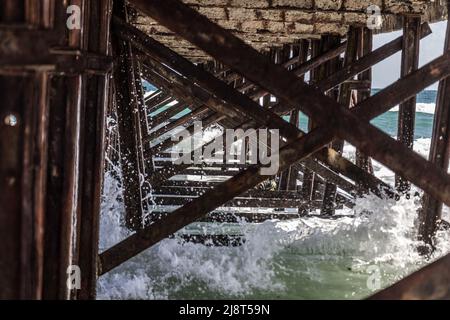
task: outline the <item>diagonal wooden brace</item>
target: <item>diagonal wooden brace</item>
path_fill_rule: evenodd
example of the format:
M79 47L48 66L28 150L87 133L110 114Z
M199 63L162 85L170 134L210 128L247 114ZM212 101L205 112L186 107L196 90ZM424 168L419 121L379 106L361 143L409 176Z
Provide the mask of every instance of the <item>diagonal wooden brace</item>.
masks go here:
M338 137L346 140L357 147L366 154L381 162L395 172L445 203L450 205L450 178L445 171L430 163L367 122L360 119L350 111L343 108L333 100L325 96L319 91L299 81L294 74L291 74L282 67L273 64L238 38L189 7L177 0L130 0L135 7L203 50L218 60L228 65L257 85L271 92L281 99L292 105L300 105L303 111L320 125L326 127ZM250 106L238 95L226 97L228 101L244 109ZM272 123L277 127L277 119L273 118ZM203 79L193 78L199 82ZM268 121L265 115L260 116Z

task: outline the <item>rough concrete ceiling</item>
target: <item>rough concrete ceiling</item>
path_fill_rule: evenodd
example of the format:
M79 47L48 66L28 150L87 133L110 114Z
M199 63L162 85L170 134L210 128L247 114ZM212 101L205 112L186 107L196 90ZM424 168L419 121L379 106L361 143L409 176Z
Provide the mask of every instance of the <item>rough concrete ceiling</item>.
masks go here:
M431 22L443 20L446 15L445 5L439 0L432 1L414 0L287 0L182 0L187 4L225 28L231 30L236 35L258 50L264 50L271 47L294 43L303 38L320 38L321 35L330 34L345 36L350 25L366 26L369 15L367 11L370 5L375 5L380 8L384 27L376 32L387 32L401 28L401 14L421 14L423 21ZM188 42L180 38L173 33L150 18L137 14L134 23L140 29L184 56L196 62L204 61L208 59L207 55Z

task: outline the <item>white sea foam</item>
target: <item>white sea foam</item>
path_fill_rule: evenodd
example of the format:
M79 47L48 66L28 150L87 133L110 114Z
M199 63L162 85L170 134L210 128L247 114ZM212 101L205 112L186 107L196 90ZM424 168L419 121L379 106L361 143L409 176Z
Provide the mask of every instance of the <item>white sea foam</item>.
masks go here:
M436 105L435 103L417 103L416 106L416 112L420 113L433 114L435 113L435 109ZM399 107L397 106L390 110L390 111L394 112L398 112L399 111Z
M99 279L98 296L103 299L241 298L361 298L373 292L367 286L368 268L375 265L381 269L382 285L386 286L418 268L426 262L417 253L417 210L420 204L419 197L397 201L379 199L373 195L357 200L355 208L339 210L338 214L354 214L355 218L347 217L336 220L325 220L313 217L282 222L278 221L269 221L259 224L232 226L245 236L246 243L239 247L207 247L203 245L182 242L176 239L166 239ZM105 249L127 236L129 232L121 224L123 209L119 185L111 175L107 174L102 209L101 232L101 248ZM441 231L438 236L436 258L450 251L450 241L448 232ZM218 233L222 230L230 230L230 224L216 224L213 229L204 224L186 228ZM419 139L414 148L426 158L429 151L430 139ZM375 162L374 167L376 174L393 183L393 173ZM354 157L354 148L346 145L345 154L350 158ZM445 207L444 214L448 218L449 210Z

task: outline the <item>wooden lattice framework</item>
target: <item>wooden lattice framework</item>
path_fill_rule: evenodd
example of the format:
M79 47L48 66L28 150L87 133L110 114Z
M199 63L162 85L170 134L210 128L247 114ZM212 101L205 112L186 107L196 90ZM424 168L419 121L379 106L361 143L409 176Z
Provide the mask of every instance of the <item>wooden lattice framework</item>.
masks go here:
M8 253L0 257L0 298L94 299L96 278L197 220L234 222L241 218L253 223L271 219L293 219L320 208L322 218L336 218L335 209L344 206L352 207L356 197L371 192L380 197L398 198L414 184L425 191L420 218L420 237L432 247L433 235L439 226L442 203L450 205L450 178L446 172L449 160L449 114L450 88L446 79L450 74L449 28L443 55L418 69L419 41L431 33L428 22L443 19L444 5L434 2L427 11L423 1L412 1L410 6L395 5L395 1L379 1L386 19L385 31L403 27L404 35L375 50L371 49L373 32L362 23L367 18L359 1L314 1L314 7L297 7L311 1L298 1L295 7L287 1L243 1L246 13L264 22L259 29L243 28L242 22L227 28L224 21L239 17L235 0L227 7L218 0L205 7L198 1L160 0L101 1L75 0L66 3L50 0L39 2L9 0L0 5L0 88L7 93L0 120L1 181L0 205L5 208L0 215L0 230L5 236L0 251ZM193 134L197 119L207 127L218 125L226 129L271 128L280 131L280 171L273 177L261 175L261 165L239 164L176 165L169 161L171 149L178 144L169 138L180 125ZM121 167L127 227L136 231L130 237L98 254L99 208L105 150L114 164ZM440 82L430 162L411 151L414 130L415 96L436 81ZM401 51L402 55L402 78L378 93L370 96L372 66ZM370 125L368 121L400 104L399 142ZM396 186L390 186L373 175L372 158L396 172ZM78 264L83 271L81 291L69 291L66 285L66 268ZM239 245L237 237L184 235L185 240L223 245ZM82 26L76 30L66 29L67 4L82 7ZM341 155L344 139L358 148L355 164ZM106 112L116 120L118 128L104 139ZM274 36L276 26L296 30L294 37ZM145 95L143 79L158 88L151 95ZM300 130L299 119L305 114L308 118L308 131ZM429 269L448 267L448 259L444 259ZM305 30L300 25L308 22L310 16L314 28ZM450 297L448 288L440 291L440 297ZM193 180L188 176L207 177L209 181ZM210 146L207 142L192 153ZM309 85L304 82L309 73ZM267 212L257 212L263 206Z

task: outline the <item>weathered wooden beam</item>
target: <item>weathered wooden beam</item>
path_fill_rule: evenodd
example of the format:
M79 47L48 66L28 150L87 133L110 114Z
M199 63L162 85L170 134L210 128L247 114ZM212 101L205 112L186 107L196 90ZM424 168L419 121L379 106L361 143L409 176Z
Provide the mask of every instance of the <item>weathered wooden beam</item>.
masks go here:
M289 169L284 172L280 175L279 190L296 190L297 188L298 169L294 167L290 167ZM295 47L295 51L292 53L297 56L297 64L304 64L308 58L309 44L308 40L300 40L299 45ZM299 110L291 111L289 121L298 128L299 125L299 120L300 114ZM294 64L290 66L289 65L288 70L297 65ZM304 81L304 76L300 76L300 80Z
M335 87L357 75L369 69L378 63L402 50L403 37L401 36L386 44L363 57L357 61L319 82L315 84L319 89L325 92ZM424 23L421 27L421 39L431 34L431 30L428 24ZM267 90L262 89L258 89L254 94L255 97L260 97L267 94ZM318 40L312 40L313 43ZM298 75L302 74L300 71ZM295 74L295 69L293 71Z
M305 199L309 199L311 202L315 199L315 195L317 192L317 179L319 179L314 168L308 169L304 171L303 177L301 193ZM327 47L325 44L325 38L321 38L320 40L311 40L311 59L314 59L320 56ZM315 68L310 70L310 76L309 82L312 83L316 82L321 79L321 76L324 76L321 65L316 65ZM308 117L308 131L311 131L315 126L315 125L310 117ZM304 205L306 206L301 207L302 214L307 214L309 210L309 205ZM277 106L273 107L277 109Z
M144 141L143 143L150 142L163 135L171 131L176 128L184 125L189 122L194 120L198 120L205 117L209 115L210 111L207 107L200 107L196 108L189 113L183 116L178 119L171 122L159 129L155 131L150 133L148 141Z
M146 97L145 98L145 102L147 102L154 99L164 93L158 88L156 88L156 90L152 93Z
M223 180L221 181L214 180L210 181L202 181L188 180L190 181L182 180L166 180L159 188L163 190L174 188L178 189L183 188L189 188L194 190L194 193L200 190L204 190L195 195L201 195L205 192L210 188L214 186L223 182ZM348 191L344 183L342 190L348 193L350 196L345 196L349 200L345 203L352 207L351 203L351 195L355 193L354 188L350 182ZM249 190L247 194L253 194L254 191L258 192L259 196L260 192L266 192L271 194L275 191L266 190L264 185L262 184L257 186L254 190ZM317 181L323 184L323 179L318 174ZM344 193L339 192L339 195L344 198ZM242 169L245 169L249 166L243 166ZM292 194L296 191L288 191ZM297 195L302 198L301 194ZM298 164L294 165L298 167Z
M141 174L144 174L142 163L142 159L140 155L142 146L140 133L139 106L134 94L135 90L133 88L135 84L133 68L131 45L116 37L113 42L114 54L117 58L114 73L115 95L117 107L119 130L122 169L124 190L125 220L128 227L132 229L137 228L141 225L144 214L143 210L142 201L144 197L140 184ZM114 7L115 14L121 15L125 19L127 15L123 3L117 2Z
M146 100L146 107L148 114L150 114L154 112L163 106L173 102L175 100L168 92L164 92L160 94L151 99ZM149 81L154 80L151 78L147 78L145 79Z
M334 59L344 53L348 45L346 41L338 44L332 48L316 56L294 68L291 71L295 73L298 76L303 76L308 72L320 66L329 61Z
M366 55L357 61L343 69L321 81L316 81L316 86L322 90L327 91L347 81L353 77L368 70L374 65L402 50L402 45L403 37L401 36L386 44L372 52ZM431 30L426 22L421 26L421 37L423 38L431 34ZM253 97L259 97L267 95L267 91L263 89L259 89L253 93ZM284 104L285 109L291 110L294 108ZM319 43L319 40L312 40L313 47L315 42ZM312 76L314 73L312 69Z
M225 202L242 193L261 182L266 178L257 177L258 167L251 167L224 183L209 191L202 196L171 214L170 219L157 222L152 228L148 227L103 253L101 256L102 264L101 274L105 273L152 245L221 205ZM412 74L396 82L373 97L363 102L353 110L358 116L367 121L385 112L394 106L427 87L437 80L447 77L450 73L449 54L436 59ZM325 145L333 139L328 130L318 128L302 138L290 144L294 150L289 151L289 145L281 149L280 158L281 170L283 165L287 166L298 161L309 153L313 153L320 148L315 149L320 144ZM201 211L195 214L195 210ZM190 216L186 220L186 214ZM183 217L186 221L180 221ZM172 224L181 223L178 225Z
M193 196L193 197L201 195L208 191L210 184L204 184L203 187L196 186L194 187L189 183L195 181L184 181L188 184L179 187L173 186L165 186L159 187L154 190L154 194L157 195L182 196ZM239 196L245 198L266 198L271 199L288 198L296 200L301 200L301 196L295 191L284 191L262 190L252 189ZM217 184L222 182L216 182L211 184ZM235 173L239 173L236 170Z
M348 66L326 79L317 84L322 91L327 91L354 76L371 68L376 64L402 50L403 36L401 36L384 45L361 58L355 63ZM424 23L421 27L421 39L431 34L432 32L428 24Z
M450 81L447 77L439 83L433 127L431 145L429 156L429 161L440 167L444 170L448 170L450 153ZM419 211L419 239L423 241L428 245L433 247L433 239L442 215L442 203L426 193L422 200L422 207ZM450 22L447 22L447 28L444 52L450 52Z
M140 59L144 62L144 77L148 77L155 80L167 90L171 91L173 95L177 97L180 103L189 102L185 107L197 108L196 105L203 109L199 114L207 114L205 107L220 112L216 114L208 114L207 119L216 119L207 123L208 126L214 122L219 122L225 118L219 114L224 114L221 108L222 108L223 103L213 97L208 93L199 87L178 75L168 68L163 66L148 58L141 55ZM233 116L237 117L237 113L232 113L227 116ZM194 127L190 126L191 130ZM166 141L167 142L170 146L170 142Z
M357 35L358 29L357 27L350 27L347 37L347 45L344 58L344 67L350 65L356 61L357 55L357 51L358 39ZM333 215L335 211L334 209L337 191L337 186L330 182L326 182L325 189L323 196L323 202L321 210L321 215ZM350 85L346 82L340 85L339 94L331 92L328 93L329 96L335 99L345 108L349 108L352 90ZM333 66L327 66L326 70L323 71L324 75L320 78L326 79L333 73L342 68L337 61ZM332 148L340 154L342 154L344 145L344 141L340 140L337 140L332 143Z
M177 141L171 138L173 137L169 137L162 141L151 147L144 150L144 154L146 158L149 158L156 155L161 152L171 148L176 145L180 143L180 141ZM221 120L227 117L218 113L214 113L207 116L202 120L202 124L204 128L206 128L216 123ZM192 135L193 135L195 130L195 124L193 124L184 129Z
M306 203L303 199L288 199L272 198L274 199L266 198L244 198L240 196L221 205L221 207L231 207L266 208L297 208ZM185 196L181 197L171 196L155 196L153 200L157 206L180 206L185 205L196 199L196 197L189 197ZM154 220L155 216L151 218Z
M156 1L131 0L131 3L144 13L150 15L159 22L216 58L229 65L249 79L292 105L300 105L302 109L307 115L312 117L320 124L334 129L337 136L348 141L392 170L444 202L450 205L450 177L441 169L428 162L420 156L392 139L381 131L368 123L362 121L354 114L348 110L342 108L318 91L298 81L295 75L291 74L281 67L271 64L255 50L248 46L239 39L219 26L213 23L193 9L176 0ZM233 97L227 97L233 102L239 105L247 110L247 105L241 101L234 101ZM258 116L268 121L269 113ZM276 118L271 120L277 128ZM209 33L205 35L204 31L208 29ZM393 154L392 150L398 151Z
M377 183L375 179L374 182L374 184L372 185L377 186L381 183L378 182ZM176 173L176 169L175 171L172 170L171 172L175 174Z
M157 121L148 117L148 113L145 102L144 91L141 74L142 74L142 67L140 62L136 58L136 53L131 49L131 59L132 69L130 70L132 73L133 83L130 83L128 87L131 90L135 100L135 106L137 109L137 115L139 122L139 128L134 129L138 132L138 143L139 157L141 164L141 172L143 175L144 179L152 175L154 170L153 163L151 158L145 158L143 152L145 146L144 141L148 140L150 129L154 126L158 125ZM144 199L151 191L151 187L145 184L142 187L142 192Z
M0 89L4 92L0 122L0 151L1 155L0 168L0 231L2 238L0 245L0 299L42 299L43 254L44 244L43 234L46 197L47 156L48 122L48 97L46 93L48 89L48 78L45 74L5 76L0 75Z
M348 193L353 194L356 192L355 185L351 183L323 165L311 159L304 159L303 165L338 185ZM353 179L358 180L358 176L359 170L354 170L357 166L347 166L347 162L340 162L340 164L335 166L337 172L346 173ZM181 172L189 166L184 165L180 166L167 167L159 170L158 171L169 173L173 175L183 173ZM376 191L378 187L383 186L383 183L379 180L375 178L371 178L365 183L373 188L372 189ZM158 147L158 151L169 148L177 143L167 140L168 145L165 142L164 147ZM158 180L152 179L152 186L156 186L163 182L159 177ZM330 149L331 155L322 154L321 159L327 159L327 157L334 157L334 152ZM301 167L295 165L292 169L299 171ZM233 129L240 128L243 126L239 125L231 128ZM188 130L193 130L193 125L187 129ZM170 177L165 174L164 176L167 180ZM220 138L225 139L224 135ZM204 148L207 144L200 148ZM243 128L247 130L247 127ZM339 161L335 162L339 164Z
M261 167L257 165L253 165L238 174L232 178L218 185L193 201L178 209L173 212L164 219L155 221L153 224L138 231L126 239L107 250L100 255L101 265L100 275L106 273L132 257L198 219L225 203L231 200L238 195L257 185L269 177L260 174ZM323 146L323 140L316 141L316 134L311 133L287 145L280 150L280 169L285 169L295 162L304 157L313 153Z
M185 96L192 100L193 108L197 105L201 105L201 108L210 106L209 109L215 110L220 112L223 105L223 103L216 99L210 97L209 93L205 91L195 84L181 77L177 74L173 72L170 68L166 68L162 66L158 63L153 61L147 57L140 57L144 60L156 70L162 74L169 79L176 86L182 91ZM219 117L217 123L223 126L231 123L229 119ZM236 116L238 115L232 112L227 115L230 116Z
M364 119L373 119L412 97L438 81L446 78L449 76L450 68L449 60L450 53L446 52L442 56L435 59L414 72L398 80L369 98L359 103L351 110L358 114L364 115Z
M370 300L450 300L450 255L446 256L419 270L395 284L379 292L368 298Z
M402 95L397 96L401 98L397 101L402 101L401 96ZM395 91L390 91L392 95L392 93L395 93ZM279 108L280 108L279 104L278 106L275 106ZM414 87L415 86L411 87L413 90ZM405 92L402 92L402 94L405 94ZM383 102L380 100L379 100L379 101ZM423 75L425 74L424 72ZM377 97L379 96L378 94ZM436 77L435 79L437 79ZM425 71L426 71L426 70L425 69ZM438 74L437 73L437 75L438 75ZM418 77L418 79L419 79L419 78ZM394 85L394 87L395 87L395 86ZM383 93L384 93L384 92L383 91ZM388 91L388 93L389 93L389 92ZM407 95L407 92L406 93ZM382 103L381 104L382 106ZM274 107L274 109L275 109L275 108ZM277 110L278 110L278 109L277 108Z
M251 207L258 208L272 208L276 209L280 208L284 209L289 208L293 209L300 208L304 205L314 205L310 209L318 207L314 206L322 202L320 200L314 201L314 203L302 199L291 194L285 194L278 198L262 197L258 197L258 195L250 197L243 195L241 195L228 202L220 206L223 207L243 207L247 208ZM155 194L153 200L156 205L160 207L169 206L180 206L189 203L208 190L204 190L199 194L183 192L183 197L174 194L170 195L163 195ZM344 205L350 208L354 208L354 202L347 197L337 193L335 208L342 208ZM153 221L157 218L152 213L151 220Z
M206 188L208 189L213 186L219 183L221 183L221 181L214 181L216 180L210 181L196 181L176 180L167 180L160 186L158 187L165 188L169 188L174 187L179 188L179 187L200 188Z
M178 83L179 87L187 88L192 95L198 95L199 99L203 99L202 103L208 103L208 100L206 100L207 92L202 92L199 96L199 91L202 91L202 89L194 86L185 79L181 79L179 75L175 75L172 70L171 72L169 69L162 66L159 66L152 61L145 57L141 57L142 60L147 62L152 65L153 69L158 71L166 77L171 79L174 83ZM171 141L167 140L166 142L162 143L157 147L157 151L161 151L166 149L174 145L175 143ZM187 130L193 131L193 126L190 126ZM171 170L171 172L175 173L179 172L176 170ZM221 102L215 102L216 104ZM330 171L328 174L332 174Z
M226 172L231 169L237 172L236 170L246 168L247 164L233 163L222 163L206 162L206 161L200 165L200 167L193 165L188 169L201 170L208 172L214 171L217 172ZM165 159L163 161L158 158L155 161L155 167L165 168L173 166L179 166L173 164L171 158Z
M53 48L61 44L57 41L65 34L54 30L35 30L27 28L16 28L6 31L0 29L0 38L7 39L2 47L2 53L0 56L0 72L5 73L18 72L26 66L27 71L64 73L66 75L74 75L83 73L98 74L103 75L109 72L112 68L112 59L104 56L86 53L82 50L74 49L74 46L61 49Z
M150 117L160 109L160 108L165 107L170 104L183 101L188 105L192 103L192 99L185 94L183 89L182 91L179 86L173 83L161 75L150 68L146 67L143 75L146 80L170 93L170 98L168 99L152 105L151 106L147 105L148 113Z
M315 183L315 175L314 171L307 169L304 173L302 181L302 185L301 192L304 198L312 201L313 199ZM312 59L320 55L321 45L321 40L311 40L310 45L311 49L310 50ZM309 74L309 83L317 82L319 79L319 70L318 66L311 70ZM308 128L308 132L312 130L315 126L311 118L308 116L307 122ZM273 107L277 109L277 106Z
M204 111L200 112L200 114L205 113L205 107L208 107L207 103L212 106L213 111L215 107L221 103L216 100L210 100L210 94L180 76L168 68L155 62L147 57L141 55L140 58L144 65L144 77L151 76L152 73L158 73L159 81L167 90L175 89L177 91L172 93L172 95L176 96L179 101L177 105L184 104L188 107L196 109L199 105ZM168 119L165 113L156 115L156 117L161 118L157 123L159 124ZM175 107L171 107L167 112L168 115L175 115L169 110ZM190 104L186 103L187 100Z
M296 190L297 188L297 180L299 172L298 171L295 167L290 167L289 169L285 171L283 175L281 175L280 190ZM297 110L291 112L290 117L290 122L298 126L299 124L300 112Z
M401 76L403 77L418 69L419 62L420 42L420 32L421 16L415 16L405 15L403 18L403 41L402 45ZM398 128L397 139L408 148L413 149L415 125L416 96L415 96L399 105ZM409 182L396 174L395 179L396 188L401 192L407 192L411 186Z
M373 31L368 28L363 28L358 36L362 39L359 41L358 54L358 60L365 56L371 53L373 49ZM371 97L372 83L372 70L371 68L363 72L358 75L358 80L367 83L367 88L362 90L358 90L360 88L352 88L357 90L357 104L358 103L367 99ZM374 173L371 159L367 156L362 153L357 148L355 158L356 156L356 164L364 170L372 174Z
M308 160L310 159L305 159L303 162L295 164L293 167L297 170L302 171L304 175L307 170L311 170L316 174L337 185L343 190L351 195L356 196L360 191L357 186L346 179L337 174L333 171L325 166L322 165L318 162ZM307 166L303 165L307 162Z
M69 290L66 284L67 269L72 263L71 257L74 244L73 240L76 233L75 227L72 222L78 212L77 196L78 192L77 187L81 181L77 173L79 160L78 139L80 133L79 118L81 111L82 98L81 93L83 82L82 77L52 77L51 88L59 93L50 99L50 110L49 137L50 135L48 165L51 170L47 182L47 203L45 219L45 230L52 230L45 233L43 292L43 299L69 299Z
M303 76L312 70L329 61L337 57L344 52L347 46L347 42L344 42L324 52L319 55L313 57L309 60L304 59L299 55L293 58L287 62L282 65L289 70L293 72L299 77ZM255 84L247 84L237 88L240 92L247 90L256 88ZM296 66L298 63L299 59L303 60L300 64ZM303 41L308 41L306 40L300 40ZM306 56L308 53L306 51ZM295 68L289 68L294 67Z
M35 299L42 299L43 252L44 242L43 235L46 195L48 127L48 76L42 72L34 73L22 66L13 73L0 74L0 89L3 93L0 120L0 152L1 156L0 167L0 232L2 239L0 246L0 300ZM1 58L14 58L8 50L13 46L17 50L26 49L20 46L15 47L16 43L8 43L5 33L12 33L15 25L25 26L25 8L12 1L0 3L1 10L0 17L5 31L2 35L3 47L0 54Z
M103 175L104 171L106 112L108 106L113 100L110 75L86 75L86 100L83 111L84 117L81 121L81 130L84 149L82 163L81 210L79 221L78 257L77 262L82 271L81 288L74 296L79 300L92 300L96 298L98 254L100 219L100 210ZM89 37L88 48L90 52L95 52L100 55L107 56L111 54L109 46L112 4L112 0L101 0L87 4L90 15L85 34ZM99 30L98 34L87 30Z
M134 28L125 24L116 18L115 23L120 35L126 39L132 41L139 49L155 59L161 60L175 69L181 70L184 75L188 74L193 78L199 79L198 82L223 100L229 102L229 104L225 104L220 100L210 95L203 89L189 83L192 81L184 78L165 67L156 65L150 58L142 57L155 68L159 68L161 72L173 81L179 83L179 88L184 87L189 87L192 94L196 94L199 99L203 99L206 105L213 106L216 111L229 116L230 107L238 105L238 102L249 107L253 111L249 111L246 107L235 111L232 115L238 116L238 112L244 113L244 117L248 116L256 121L261 126L280 129L280 133L290 139L303 135L304 133L295 126L285 122L285 121L277 116L278 124L273 123L268 119L275 119L268 110L264 110L253 101L246 96L239 93L202 70L198 68L188 61ZM329 148L316 156L323 162L352 179L364 182L366 189L370 188L373 192L377 192L380 185L381 181L369 175L352 163L341 156ZM229 101L231 96L237 102ZM284 112L283 105L277 105ZM269 108L277 113L279 109ZM259 116L260 113L265 113L263 117ZM173 145L168 140L169 146Z
M152 121L152 126L156 127L166 122L187 108L187 105L183 102L177 102L175 105L171 106L167 109L165 111L161 112L154 116L154 118ZM149 137L147 135L147 137L142 140L144 141L148 141Z
M283 65L285 62L290 60L291 56L291 47L287 45L283 45L283 46L279 48L275 48L275 58L274 63L278 65ZM287 186L285 182L287 178L286 174L289 175L289 173L290 169L287 169L287 170L278 174L276 178L275 177L277 188L280 190L286 190ZM289 123L298 128L298 124L294 121L289 121ZM247 149L249 148L249 145L245 145ZM268 143L268 147L272 149L270 145ZM248 150L246 150L245 149L246 154L248 154ZM265 107L268 108L269 106ZM242 92L245 93L245 91Z
M305 172L305 167L324 177L331 182L336 184L343 190L353 195L357 194L356 186L333 171L312 159L305 159L301 165L299 164L292 166L293 170ZM174 166L164 166L157 171L164 172L171 172L173 175L178 174L183 174L189 166L184 165L178 166ZM206 166L205 169L208 169L208 167L221 167L225 168L229 167L238 168L245 168L245 165L229 164L210 164L206 163L201 166ZM165 181L161 181L155 184L155 180L152 180L152 185L156 187L156 186ZM380 182L375 179L372 184L375 186L379 186ZM297 190L294 186L291 190ZM155 162L156 165L159 165L158 162ZM172 155L168 155L169 159ZM221 137L224 139L224 136Z
M0 13L2 22L1 34L2 42L0 58L0 84L3 94L0 147L2 156L0 163L1 188L0 207L1 234L3 238L0 259L0 299L68 299L76 296L81 299L95 296L98 250L98 225L104 149L103 139L105 100L109 88L108 78L112 59L107 56L110 23L109 16L110 0L93 1L77 0L71 2L83 8L81 30L68 30L67 25L67 1L7 1L8 6L21 16L20 20L11 19L9 9ZM76 293L67 286L67 268L71 265L79 265L82 269L81 290ZM97 33L88 32L95 25ZM3 150L3 145L8 145L8 150ZM13 245L8 241L15 240Z
M249 115L256 121L267 126L268 128L279 129L282 135L287 136L289 132L298 132L296 128L285 121L268 110L262 109L258 104L247 97L233 90L228 86L208 73L198 68L187 60L182 59L180 56L176 56L177 64L182 63L183 67L183 71L190 71L198 75L202 75L209 81L210 85L203 88L214 89L215 94L221 94L221 96L225 96L231 92L235 92L239 98L239 101L246 101L246 108L234 101L229 101L225 103L220 99L207 93L205 90L199 87L195 88L191 85L193 90L189 91L200 99L207 99L205 104L216 111L234 118L237 121ZM175 75L172 70L171 75L165 74L173 80L177 79L186 85L193 82L185 72L184 74L185 78ZM148 54L162 49L167 53L167 49L158 44L158 48L154 47L149 52L149 47L145 48L141 46L141 43L135 43L140 50ZM150 40L145 34L141 34L145 39ZM161 66L161 68L167 71L167 67ZM120 24L119 20L115 20L116 23ZM150 65L152 61L146 60ZM127 37L129 35L121 34Z

